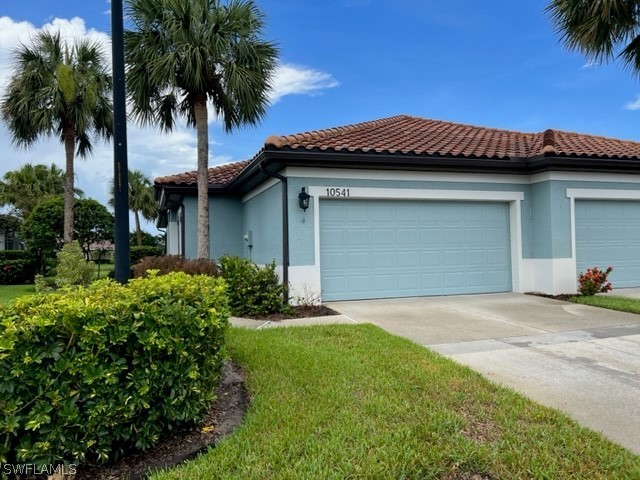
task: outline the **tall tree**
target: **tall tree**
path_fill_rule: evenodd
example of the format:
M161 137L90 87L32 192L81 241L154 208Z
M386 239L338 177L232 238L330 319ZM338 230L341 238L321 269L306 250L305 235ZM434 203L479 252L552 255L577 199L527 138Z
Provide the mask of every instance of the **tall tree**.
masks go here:
M155 219L157 212L157 206L153 194L153 186L151 181L141 170L128 171L129 203L129 209L134 213L136 240L138 246L142 246L143 242L142 230L140 223L140 216L149 221ZM110 188L110 194L109 205L114 206L114 185L112 181Z
M618 56L624 64L632 69L636 74L640 74L640 2L636 0L553 0L545 7L568 49L579 51L595 61L608 61Z
M15 68L6 91L0 102L0 114L7 125L15 145L29 147L41 136L57 136L65 147L64 242L70 242L73 238L74 212L74 156L86 157L93 149L93 137L111 138L112 130L112 107L110 95L112 80L102 48L95 42L88 40L80 40L70 45L62 39L59 33L41 32L34 37L31 46L21 45L14 54Z
M210 258L209 233L208 164L209 160L208 105L213 108L214 115L220 119L226 131L248 124L256 124L264 117L278 52L275 44L262 39L265 18L253 0L231 0L224 5L218 0L129 0L129 18L136 29L125 32L125 55L127 66L129 93L135 116L144 124L154 124L167 131L174 128L177 116L185 118L188 126L195 127L197 134L197 165L198 219L197 254L199 258Z
M40 164L26 164L16 170L6 172L0 182L0 206L11 206L17 215L25 220L38 203L52 197L64 194L65 182L65 172L54 164L48 166ZM82 196L84 192L75 188L75 196Z

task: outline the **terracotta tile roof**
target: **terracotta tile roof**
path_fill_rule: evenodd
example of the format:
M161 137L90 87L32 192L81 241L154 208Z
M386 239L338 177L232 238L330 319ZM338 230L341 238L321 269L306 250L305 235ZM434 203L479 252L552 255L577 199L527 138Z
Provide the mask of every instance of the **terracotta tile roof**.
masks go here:
M545 155L599 159L640 159L640 142L631 141L549 129L539 133L529 133L468 125L409 116L400 115L392 117L351 125L284 136L269 136L265 142L265 151L296 150L327 152L346 152L390 154L505 160L510 159L526 159ZM209 169L209 185L227 186L252 160L247 160L228 164L215 166ZM180 174L156 178L155 185L195 186L197 182L197 172L193 171Z
M219 165L209 168L208 173L208 181L210 185L225 185L231 182L250 162L250 160L246 160L227 164ZM197 171L191 171L179 174L156 178L153 182L157 185L194 186L197 185Z
M462 157L471 158L504 159L533 157L547 153L558 155L603 158L640 158L640 143L590 135L553 130L537 133L527 133L461 124L402 115L383 119L329 129L284 136L270 136L265 143L266 149L280 149L397 154Z

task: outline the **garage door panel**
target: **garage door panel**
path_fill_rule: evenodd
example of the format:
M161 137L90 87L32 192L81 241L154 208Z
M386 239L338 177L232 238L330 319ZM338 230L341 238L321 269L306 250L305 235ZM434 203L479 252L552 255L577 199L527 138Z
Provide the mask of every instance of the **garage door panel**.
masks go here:
M407 204L403 205L396 209L396 219L398 223L417 223L419 220L419 206L414 204Z
M366 274L361 275L356 273L352 273L347 280L349 287L349 291L356 293L364 293L369 292L372 288L372 284L370 275Z
M348 222L361 223L368 223L368 208L365 206L354 206L354 208L347 210L344 216Z
M428 245L432 244L437 245L440 241L440 230L433 228L429 229L421 229L420 234L420 244L424 245Z
M485 266L485 261L483 253L484 253L482 249L475 249L473 250L468 250L464 251L464 260L467 267L481 266Z
M453 224L460 224L464 222L464 208L459 205L449 204L442 204L442 219L448 223Z
M347 245L356 247L359 246L366 246L370 244L370 234L369 230L361 229L363 230L349 229L347 232Z
M576 261L578 273L593 267L605 268L612 265L615 269L609 277L614 287L633 287L640 286L640 202L634 201L577 200L575 205L576 241Z
M388 251L390 252L373 252L373 268L384 267L393 267L396 263L395 256L394 252Z
M464 274L457 272L455 273L444 273L444 284L445 288L458 288L464 286Z
M444 229L442 232L442 237L444 242L451 244L464 244L464 231L460 228L456 228L454 229Z
M464 255L464 250L449 250L444 251L444 260L443 264L445 268L446 267L457 269L462 269L464 265L463 257Z
M402 228L397 230L397 243L399 246L406 245L417 245L419 236L417 229L410 229Z
M421 253L421 260L420 265L423 267L437 267L441 265L442 260L441 251L425 251Z
M414 267L419 265L418 258L419 258L418 253L419 252L413 251L409 252L398 252L397 262L398 260L398 266L402 268Z
M476 202L459 202L323 199L320 205L321 277L324 300L330 300L511 291L511 278L508 217L508 205L504 203ZM336 233L341 230L350 232L341 236ZM358 219L358 229L350 220Z
M351 269L355 269L360 268L367 269L370 263L370 254L366 252L346 252L347 264ZM342 268L343 264L337 264L333 263L333 268L337 267Z

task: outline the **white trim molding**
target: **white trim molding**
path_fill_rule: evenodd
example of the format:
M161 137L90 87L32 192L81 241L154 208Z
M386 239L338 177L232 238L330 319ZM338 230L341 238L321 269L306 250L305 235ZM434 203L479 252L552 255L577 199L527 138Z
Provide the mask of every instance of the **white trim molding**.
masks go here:
M404 181L422 181L465 183L513 184L526 185L550 181L602 182L640 184L640 175L629 174L578 172L546 172L534 174L493 174L471 173L433 172L415 172L390 170L321 168L315 167L286 167L283 174L288 177L330 179Z

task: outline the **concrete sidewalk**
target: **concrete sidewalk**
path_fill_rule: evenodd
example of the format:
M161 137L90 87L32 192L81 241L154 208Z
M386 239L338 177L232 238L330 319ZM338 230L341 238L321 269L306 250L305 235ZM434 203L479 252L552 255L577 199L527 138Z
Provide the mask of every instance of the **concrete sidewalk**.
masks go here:
M357 322L371 322L393 333L413 340L476 370L492 380L515 389L541 403L562 410L582 424L602 433L640 455L640 316L533 296L509 293L503 294L413 298L329 303L330 307Z

